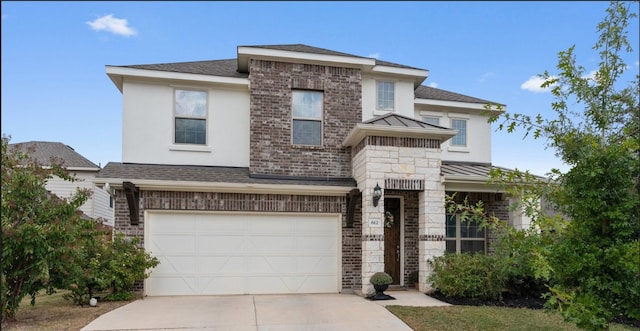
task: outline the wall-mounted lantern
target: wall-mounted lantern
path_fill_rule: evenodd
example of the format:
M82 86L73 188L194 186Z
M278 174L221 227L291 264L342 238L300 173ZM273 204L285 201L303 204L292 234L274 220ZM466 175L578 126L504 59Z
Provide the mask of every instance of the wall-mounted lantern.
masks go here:
M382 189L377 182L376 185L373 190L373 206L376 207L378 206L378 203L382 196Z

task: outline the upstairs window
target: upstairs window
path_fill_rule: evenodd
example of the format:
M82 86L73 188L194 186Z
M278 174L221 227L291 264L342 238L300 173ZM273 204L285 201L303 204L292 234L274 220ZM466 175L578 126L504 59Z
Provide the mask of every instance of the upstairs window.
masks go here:
M305 91L299 90L297 91L292 91L292 139L292 143L296 145L322 145L322 127L323 105L323 92L313 91Z
M460 214L446 214L446 251L452 253L483 253L486 251L485 246L485 230L479 226L478 222L469 220L462 223Z
M451 119L451 128L459 132L451 140L451 146L467 146L467 120L461 119Z
M203 91L187 90L175 90L174 116L175 122L175 129L174 142L177 144L187 144L206 145L206 125L207 103L207 93Z
M395 84L392 82L379 81L377 84L377 110L394 110L395 102Z
M426 116L428 117L422 117L423 122L434 125L440 125L438 117L430 117Z

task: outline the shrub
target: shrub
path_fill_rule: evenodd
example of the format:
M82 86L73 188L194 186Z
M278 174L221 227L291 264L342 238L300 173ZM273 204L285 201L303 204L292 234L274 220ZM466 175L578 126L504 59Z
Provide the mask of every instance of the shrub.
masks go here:
M371 284L376 285L388 285L393 283L393 281L392 277L388 274L384 272L376 272L378 273L373 274L370 279Z
M407 280L409 285L418 283L418 279L419 275L418 271L413 271L408 275L408 279Z
M152 257L149 253L138 247L140 240L139 238L126 239L123 234L117 234L112 243L111 255L109 256L107 270L107 283L111 286L114 293L123 292L132 292L136 281L145 279L149 277L149 269L153 268L159 264L159 260L155 257Z
M497 267L497 261L494 257L481 254L447 254L435 258L430 262L433 268L433 272L428 279L432 286L446 296L453 298L466 298L482 300L491 300L500 298L506 280L506 276L501 268Z

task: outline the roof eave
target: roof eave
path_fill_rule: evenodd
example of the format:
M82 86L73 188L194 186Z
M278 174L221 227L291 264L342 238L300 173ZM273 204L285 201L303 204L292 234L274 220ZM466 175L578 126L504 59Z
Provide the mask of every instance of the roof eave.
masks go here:
M186 73L175 72L155 70L131 68L112 66L107 66L106 68L107 74L122 93L124 77L151 78L204 82L211 83L217 83L249 86L249 78L228 77L211 75Z
M354 187L350 186L318 185L265 184L249 183L202 182L190 181L177 181L138 179L115 178L95 178L91 181L101 188L107 183L111 187L118 189L122 189L122 183L126 181L131 182L141 189L146 190L188 191L209 192L236 193L271 194L314 195L333 196L343 195L351 191Z
M484 111L490 110L493 113L498 114L502 113L506 111L506 105L497 105L499 104L489 102L485 103L477 103L454 101L450 101L431 99L416 98L413 104L422 105L439 106L451 108L459 108L472 109ZM486 107L489 106L489 109Z

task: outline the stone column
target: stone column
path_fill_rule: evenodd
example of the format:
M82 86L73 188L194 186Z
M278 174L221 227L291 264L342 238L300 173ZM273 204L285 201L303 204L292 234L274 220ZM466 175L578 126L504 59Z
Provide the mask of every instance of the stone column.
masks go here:
M384 231L383 222L384 200L384 188L383 191L383 196L376 207L373 206L373 189L379 182L374 179L368 179L363 189L362 218L362 295L366 296L374 291L373 287L370 283L370 277L377 272L384 271Z

